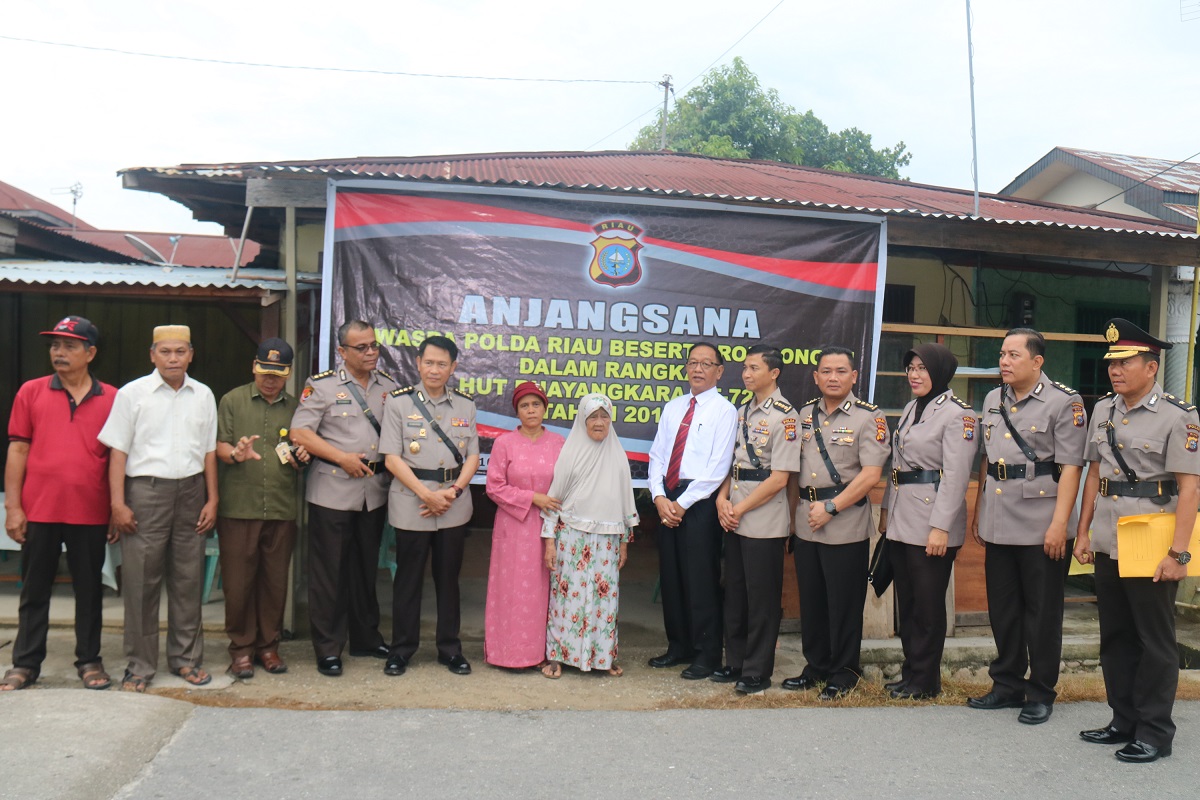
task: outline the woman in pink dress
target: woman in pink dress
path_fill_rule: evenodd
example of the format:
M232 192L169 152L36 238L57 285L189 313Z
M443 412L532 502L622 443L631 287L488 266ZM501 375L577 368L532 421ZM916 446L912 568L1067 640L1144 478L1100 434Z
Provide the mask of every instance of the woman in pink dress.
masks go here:
M513 406L521 423L520 427L495 439L488 465L486 491L498 507L494 525L485 612L485 662L510 669L538 666L544 661L550 573L543 563L541 510L557 511L560 503L546 494L553 478L555 463L565 440L561 435L546 430L542 423L549 401L538 385L527 381L514 388Z

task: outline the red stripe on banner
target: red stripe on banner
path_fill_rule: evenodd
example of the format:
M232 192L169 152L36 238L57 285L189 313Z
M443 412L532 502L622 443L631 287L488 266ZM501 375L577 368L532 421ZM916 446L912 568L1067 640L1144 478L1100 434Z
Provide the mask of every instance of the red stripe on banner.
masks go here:
M876 288L878 262L859 263L819 262L777 258L736 253L683 244L676 242L643 237L643 243L681 251L754 270L821 285L852 290L874 292Z
M335 226L338 230L362 226L420 222L481 222L524 225L587 232L591 232L590 226L554 217L505 209L488 205L426 197L349 193L338 193Z
M501 435L510 431L512 429L507 429L490 426L477 423L476 427L479 435L489 439L496 439Z

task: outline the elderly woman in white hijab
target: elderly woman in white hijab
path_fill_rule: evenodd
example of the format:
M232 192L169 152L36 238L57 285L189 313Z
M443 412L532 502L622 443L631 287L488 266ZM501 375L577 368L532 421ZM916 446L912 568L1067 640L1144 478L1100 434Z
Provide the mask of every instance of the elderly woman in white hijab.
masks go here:
M612 427L613 403L603 394L590 394L581 399L571 430L556 463L549 495L561 499L560 511L544 510L542 536L545 541L545 564L551 570L545 677L560 678L563 663L583 671L604 670L614 677L623 674L617 660L618 572L625 564L633 527L638 524L627 457Z

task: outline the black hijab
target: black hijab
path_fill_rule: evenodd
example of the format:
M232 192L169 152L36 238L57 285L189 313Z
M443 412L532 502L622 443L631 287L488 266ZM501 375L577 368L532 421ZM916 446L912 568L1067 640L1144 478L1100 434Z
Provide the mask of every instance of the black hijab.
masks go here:
M957 370L958 362L953 353L946 346L936 343L926 343L917 345L904 354L903 364L906 369L915 357L919 357L924 364L932 385L930 392L923 397L917 398L913 423L918 422L929 402L946 391Z

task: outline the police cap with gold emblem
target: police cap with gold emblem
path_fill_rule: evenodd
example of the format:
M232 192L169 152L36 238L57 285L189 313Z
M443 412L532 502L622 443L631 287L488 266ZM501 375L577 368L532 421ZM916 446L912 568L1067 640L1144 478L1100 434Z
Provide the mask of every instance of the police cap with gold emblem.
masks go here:
M1142 353L1158 354L1163 350L1172 348L1172 344L1158 339L1127 320L1120 318L1115 318L1108 321L1104 336L1109 345L1109 351L1102 357L1106 360L1123 360Z

